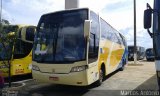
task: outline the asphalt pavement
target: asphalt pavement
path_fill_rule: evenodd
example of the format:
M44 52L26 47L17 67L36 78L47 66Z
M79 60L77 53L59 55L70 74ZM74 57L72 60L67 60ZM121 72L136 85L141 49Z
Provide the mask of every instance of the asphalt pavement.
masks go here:
M157 84L156 75L155 66L154 62L148 62L144 60L142 61L138 61L137 64L134 64L134 62L129 62L126 66L124 70L125 71L119 71L119 70L107 76L102 85L98 87L93 84L89 86L85 87L68 86L64 85L45 84L39 83L35 81L32 79L21 81L17 81L20 83L24 83L23 87L20 87L15 90L16 91L18 96L127 96L125 95L132 96L146 96L150 95L155 96L159 96L158 86Z

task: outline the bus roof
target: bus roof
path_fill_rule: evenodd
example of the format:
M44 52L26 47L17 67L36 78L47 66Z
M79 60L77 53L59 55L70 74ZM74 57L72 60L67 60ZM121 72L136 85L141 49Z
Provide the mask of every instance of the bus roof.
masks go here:
M68 9L64 10L56 11L48 13L41 15L43 16L55 13L63 12L70 11L79 10L83 10L84 9L89 10L89 8L71 8L73 9Z

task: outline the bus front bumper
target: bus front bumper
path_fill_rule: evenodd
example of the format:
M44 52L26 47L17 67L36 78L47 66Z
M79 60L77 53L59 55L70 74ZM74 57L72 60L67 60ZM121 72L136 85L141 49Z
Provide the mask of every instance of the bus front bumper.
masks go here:
M89 85L87 77L87 70L86 70L79 72L74 72L66 74L57 74L47 73L43 73L39 71L34 71L33 69L32 73L33 79L37 80L39 82L43 82L56 84L71 85L80 86L84 86Z

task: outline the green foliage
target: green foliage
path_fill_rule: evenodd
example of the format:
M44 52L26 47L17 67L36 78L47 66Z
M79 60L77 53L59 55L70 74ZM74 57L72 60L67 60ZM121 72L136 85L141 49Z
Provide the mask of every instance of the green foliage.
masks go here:
M0 56L1 60L6 60L7 59L8 61L9 57L11 60L11 57L13 53L12 54L13 45L15 38L15 33L10 31L13 31L11 30L15 31L17 28L17 27L10 25L0 25L0 31L1 29L0 34Z
M7 25L11 24L10 23L8 20L4 19L2 19L2 24Z

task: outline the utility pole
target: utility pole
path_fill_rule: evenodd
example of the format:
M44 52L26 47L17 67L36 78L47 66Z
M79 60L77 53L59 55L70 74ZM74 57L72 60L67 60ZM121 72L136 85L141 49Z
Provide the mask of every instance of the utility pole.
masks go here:
M136 38L136 0L134 0L134 64L137 64L137 51Z
M2 24L2 0L1 0L1 4L0 15L0 24Z
M65 0L65 9L66 9L79 8L79 0Z

